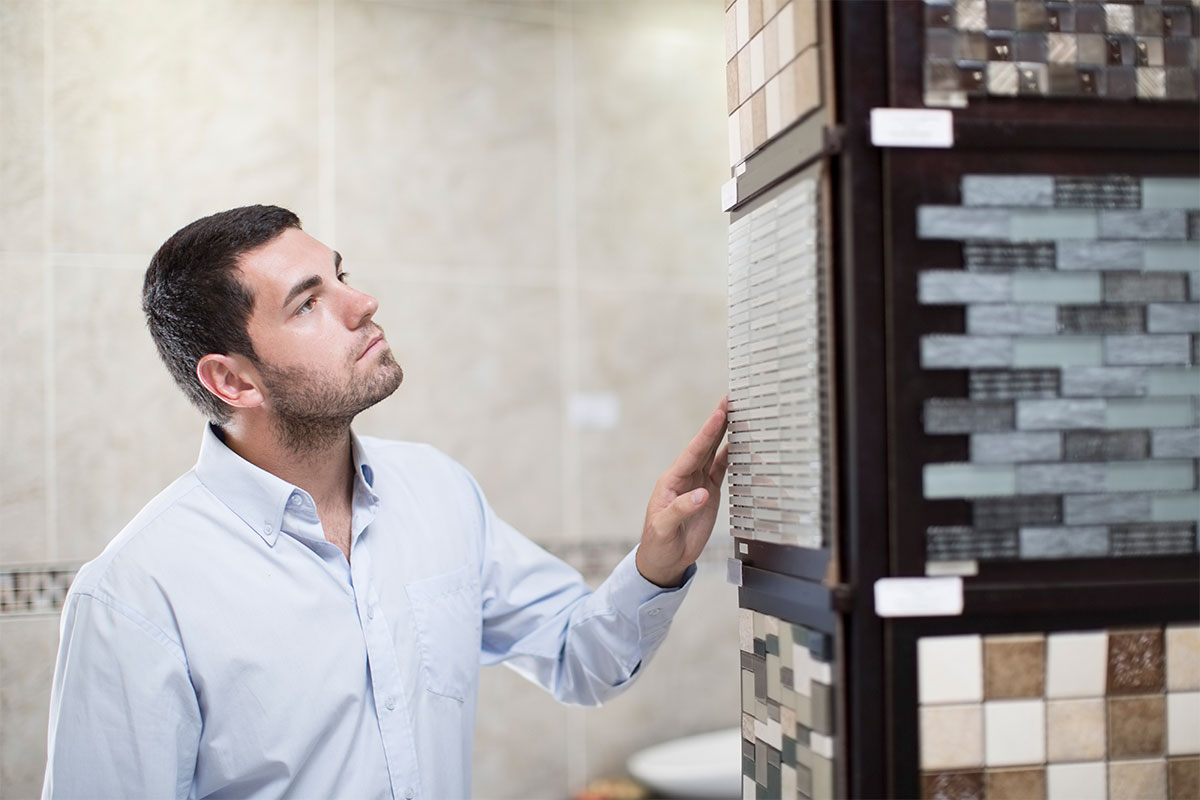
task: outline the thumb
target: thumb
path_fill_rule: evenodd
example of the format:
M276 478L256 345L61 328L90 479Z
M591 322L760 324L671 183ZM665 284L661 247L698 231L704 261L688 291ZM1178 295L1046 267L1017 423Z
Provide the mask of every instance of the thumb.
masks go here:
M661 511L655 521L655 526L661 533L673 533L690 517L702 509L709 495L706 489L700 488L679 496Z

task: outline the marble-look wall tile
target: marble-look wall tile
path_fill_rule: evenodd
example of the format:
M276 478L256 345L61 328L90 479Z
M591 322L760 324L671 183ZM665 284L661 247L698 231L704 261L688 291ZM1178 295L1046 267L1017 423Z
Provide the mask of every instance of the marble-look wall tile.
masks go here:
M12 617L0 619L0 784L6 797L17 798L36 797L40 795L45 765L49 699L58 640L58 618L54 615L39 615L21 618Z
M1179 755L1200 753L1200 692L1172 692L1167 695L1167 750L1169 755Z
M45 122L43 110L44 73L43 26L43 0L5 0L0 6L0 75L4 77L0 84L0 124L0 251L35 253L43 248L44 195L45 191Z
M1098 697L1107 693L1108 635L1106 631L1052 633L1047 638L1047 698Z
M919 702L924 704L981 702L984 696L984 662L982 637L978 635L925 637L918 640L918 688Z
M1166 738L1166 707L1164 694L1151 695L1113 696L1108 697L1109 755L1110 759L1127 759L1165 756Z
M1181 624L1167 626L1165 636L1166 686L1169 691L1191 691L1200 690L1200 626L1196 625Z
M256 3L186 0L165 5L148 0L92 2L52 0L55 43L54 80L54 204L53 237L57 251L149 254L173 231L195 218L226 208L259 202L274 203L293 208L303 218L316 210L317 108L317 4L271 0Z
M1068 700L1052 700L1047 703L1047 759L1053 762L1076 762L1102 760L1106 758L1107 746L1107 719L1105 701L1099 697Z
M1108 797L1114 800L1167 797L1167 778L1166 761L1162 759L1150 759L1148 760L1111 762L1108 766Z
M1101 761L1076 763L1058 763L1047 765L1047 800L1075 800L1086 797L1094 798L1107 797L1107 775L1106 764Z
M1044 800L1046 793L1046 768L1001 768L988 770L986 777L986 797L990 800Z
M984 643L984 675L985 697L989 700L1042 697L1044 690L1045 662L1045 637L1039 634L1030 635L988 636Z
M1039 764L1045 762L1045 702L1040 699L1021 700L987 701L983 705L985 732L985 761L988 766L1003 766L1027 764Z
M1200 757L1171 758L1167 759L1168 785L1167 797L1171 800L1186 800L1200 795Z
M972 767L982 766L984 762L983 706L979 704L937 705L923 706L920 710L920 754L921 768L925 770Z

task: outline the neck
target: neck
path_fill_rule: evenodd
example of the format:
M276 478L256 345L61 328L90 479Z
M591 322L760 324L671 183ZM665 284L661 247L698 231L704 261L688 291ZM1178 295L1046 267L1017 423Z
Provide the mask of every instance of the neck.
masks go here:
M312 429L309 437L299 438L295 432L266 420L235 419L222 427L223 438L228 447L247 461L308 492L320 508L350 506L353 490L353 457L349 423L331 423L320 430Z

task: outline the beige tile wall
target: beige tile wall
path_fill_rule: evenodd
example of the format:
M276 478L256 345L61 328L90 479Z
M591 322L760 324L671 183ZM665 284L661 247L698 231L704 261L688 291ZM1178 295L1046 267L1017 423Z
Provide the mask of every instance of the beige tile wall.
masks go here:
M154 247L182 224L217 209L269 201L296 209L310 231L344 253L351 280L381 298L380 319L407 371L399 394L361 419L362 432L431 441L470 467L504 517L551 547L636 541L651 484L725 390L725 221L717 193L728 172L723 114L723 6L720 0L572 0L522 3L341 0L0 0L0 273L11 292L0 334L0 565L77 563L93 556L150 496L193 463L201 423L158 364L138 310L141 274ZM505 669L484 671L475 782L480 797L562 798L596 776L618 773L629 751L654 741L732 724L737 718L735 594L711 564L703 572L653 670L628 694L601 711L566 710ZM0 798L34 797L40 785L49 679L57 637L56 615L0 618ZM566 413L578 391L616 397L622 417L614 429L576 429ZM723 527L714 535L714 562L729 553ZM546 738L512 737L513 727L546 731Z

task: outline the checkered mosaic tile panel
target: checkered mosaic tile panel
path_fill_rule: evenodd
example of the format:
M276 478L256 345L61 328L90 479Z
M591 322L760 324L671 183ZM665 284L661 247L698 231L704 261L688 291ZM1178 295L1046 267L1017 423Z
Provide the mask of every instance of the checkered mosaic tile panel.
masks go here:
M923 494L928 500L964 499L972 504L972 525L928 528L927 560L940 561L1166 555L1196 552L1200 501L1196 478L1200 463L1200 180L1192 178L1080 177L969 175L961 180L961 206L920 206L917 219L920 238L962 241L964 270L927 269L918 274L920 304L965 306L965 333L922 336L919 355L924 370L969 370L969 397L927 399L922 422L928 436L968 436L970 462L926 464L923 473Z
M730 226L729 299L729 500L731 533L738 537L813 548L822 548L830 541L830 446L828 344L825 329L825 261L821 250L820 179L805 178L780 195Z
M840 796L836 787L835 760L835 710L833 637L750 609L740 609L740 631L742 694L743 800L795 800L800 797L818 800Z
M726 30L727 86L730 156L730 165L735 167L772 138L819 106L821 102L817 0L726 0Z
M1005 635L927 636L918 641L919 746L923 797L950 800L1091 798L1111 800L1200 797L1200 626L1193 624L1144 628Z
M24 568L0 571L0 616L36 613L58 613L78 568L74 566L59 566L50 568Z
M1121 2L1086 2L1047 0L925 0L924 100L927 105L962 107L971 99L989 96L1081 98L1118 101L1197 101L1200 81L1200 6L1190 0L1125 0Z

